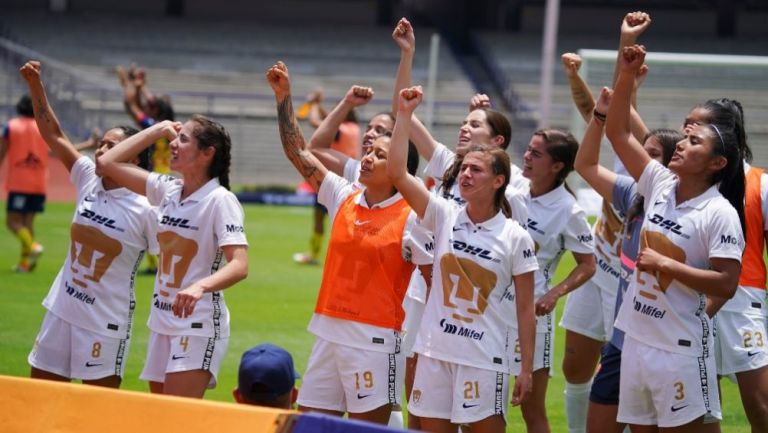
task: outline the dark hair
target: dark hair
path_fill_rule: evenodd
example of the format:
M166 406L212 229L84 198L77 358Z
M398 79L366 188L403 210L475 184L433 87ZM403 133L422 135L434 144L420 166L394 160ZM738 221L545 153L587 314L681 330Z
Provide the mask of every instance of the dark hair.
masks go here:
M420 159L418 151L415 145L409 140L408 148L407 165L407 170L410 175L416 176L419 165Z
M502 149L506 150L510 144L512 128L508 118L500 112L496 110L488 108L480 108L479 110L485 111L486 117L486 121L491 129L491 137L502 136L504 140L500 146Z
M358 119L356 113L354 109L350 109L347 114L344 120L346 122L353 122L358 123Z
M140 152L137 156L139 160L137 165L141 168L145 170L151 170L151 148L146 148ZM117 129L121 131L123 135L123 140L139 132L136 128L126 125L117 125L107 130L107 131Z
M643 140L643 144L652 137L657 139L662 148L662 165L666 167L669 163L674 152L678 142L686 137L679 131L671 129L665 129L655 129L647 133ZM643 212L644 204L644 196L637 194L633 202L627 211L624 221L631 221Z
M229 174L231 162L231 142L230 135L221 124L197 113L189 119L197 124L193 129L193 135L198 141L198 149L204 150L208 147L214 147L215 154L208 168L208 176L211 178L218 178L221 185L227 189L230 189L229 178Z
M25 117L34 117L34 111L32 101L29 95L25 94L19 99L16 105L16 110L19 115Z
M560 162L564 164L563 168L557 173L555 184L555 188L564 183L566 189L574 196L576 196L565 181L568 175L573 171L576 154L578 150L578 142L572 134L556 129L541 129L534 132L533 135L542 137L547 145L546 150L554 162Z
M706 120L706 123L715 124L733 125L737 140L737 144L744 160L751 162L753 158L753 154L747 142L746 132L744 126L744 117L743 108L739 101L727 98L720 98L718 99L711 99L702 104L696 106L707 111L709 115Z
M718 190L731 204L736 210L739 216L743 234L747 233L746 229L744 209L745 185L745 180L743 160L743 149L739 145L740 141L736 117L729 123L718 124L712 123L707 125L713 137L713 154L725 157L727 161L726 167L714 174L712 181L713 185L719 184Z
M170 98L168 95L164 95L159 98L155 98L150 104L156 109L156 116L155 120L159 122L159 121L168 120L175 121L175 113L173 108L170 102Z
M511 161L509 156L505 150L496 146L482 145L472 145L464 155L473 152L491 156L491 161L490 166L494 175L502 175L505 179L503 184L494 192L494 209L497 211L501 210L507 218L512 218L512 212L511 206L505 196L506 188L509 183L511 175Z
M501 149L506 150L510 144L511 136L511 124L505 115L498 111L488 108L479 108L473 111L479 110L486 113L486 121L491 129L490 134L492 137L503 136L503 141L500 146ZM442 177L442 182L441 187L445 195L456 181L464 156L457 153L455 156L454 162L445 172Z

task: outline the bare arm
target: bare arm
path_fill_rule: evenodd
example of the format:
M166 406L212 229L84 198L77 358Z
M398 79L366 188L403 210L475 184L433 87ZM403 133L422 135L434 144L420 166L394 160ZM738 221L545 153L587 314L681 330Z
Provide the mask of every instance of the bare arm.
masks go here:
M286 65L279 62L267 71L266 78L275 94L277 109L280 136L284 152L293 165L305 179L315 190L319 189L328 171L324 165L306 148L304 138L295 115L290 94L290 79Z
M323 106L323 94L322 90L318 89L309 94L308 100L309 106L308 120L309 124L315 129L319 127L322 122L328 115L327 110Z
M534 296L534 272L528 272L520 275L513 276L516 298L515 297L518 325L518 338L521 356L521 370L515 382L511 403L514 407L524 401L532 390L533 354L535 350L535 338L536 330Z
M370 102L374 95L374 91L369 87L353 85L347 92L344 97L321 122L310 139L308 146L309 149L328 149L332 144L341 124L343 123L349 113L352 109L366 104Z
M101 168L105 176L111 178L119 184L141 195L146 195L146 183L150 173L134 164L128 162L141 152L159 139L166 138L169 142L174 140L182 125L178 122L162 121L134 135L127 138L108 151L103 154L97 159L97 163Z
M574 163L574 166L577 171L592 188L606 200L610 203L613 197L613 190L616 180L616 174L612 171L600 165L599 160L601 141L605 118L599 118L600 114L604 115L607 111L610 102L611 90L603 86L603 88L594 111L598 114L591 117L586 130L581 144L578 149Z
M387 175L420 219L423 218L429 201L430 195L424 184L407 172L408 137L411 124L411 117L415 109L421 101L422 91L420 86L417 86L401 90L400 95L397 120L396 120L387 161Z
M701 269L693 267L663 255L650 248L646 247L641 250L637 258L637 271L652 273L659 272L666 274L683 284L696 290L706 295L718 298L729 299L734 295L737 287L741 269L740 261L734 259L710 258L711 269Z
M172 306L172 310L175 316L184 318L190 316L193 312L197 302L201 299L204 293L208 293L223 290L232 286L238 282L246 278L248 274L248 267L247 246L243 245L226 245L221 247L223 253L227 261L226 265L221 268L209 276L195 282L186 288L177 293Z
M401 18L393 31L392 36L393 39L400 49L401 53L400 60L397 71L391 105L391 113L397 113L398 109L398 103L401 90L411 86L412 68L412 64L415 53L415 35L413 27L406 18Z
M621 60L621 68L607 116L606 125L606 134L616 153L632 177L637 181L646 166L651 160L639 141L631 134L630 121L630 99L636 75L645 58L645 47L636 45L624 49Z
M47 99L41 78L41 66L40 62L34 61L28 61L20 70L21 75L27 83L33 104L36 123L42 137L57 157L64 165L69 172L73 165L81 155L66 136Z
M575 105L585 122L589 122L595 105L593 96L587 84L578 73L581 65L581 57L574 53L565 53L560 57L568 80L572 98Z
M579 253L571 252L577 264L564 280L548 291L545 295L540 298L536 304L536 315L543 315L547 314L554 310L558 299L576 289L588 280L594 275L596 268L596 262L594 254L590 253Z
M620 33L620 42L617 54L617 60L614 71L613 82L615 88L619 73L619 63L621 59L623 48L637 44L638 39L651 24L651 19L649 14L641 11L631 12L626 14L622 21Z

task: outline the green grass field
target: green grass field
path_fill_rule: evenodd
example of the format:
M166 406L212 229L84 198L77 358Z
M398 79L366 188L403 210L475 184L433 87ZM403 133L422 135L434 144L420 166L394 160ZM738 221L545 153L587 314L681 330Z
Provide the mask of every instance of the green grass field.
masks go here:
M291 260L291 254L307 248L311 208L246 206L246 231L250 243L249 258L250 274L246 281L226 290L226 298L231 314L231 334L229 350L219 375L219 386L207 392L206 399L232 402L231 391L235 386L240 354L249 347L262 342L273 342L287 348L294 356L299 372L305 368L313 338L305 329L312 312L321 275L321 267L297 266ZM29 368L26 359L40 325L44 312L41 302L63 261L67 249L69 228L73 206L69 204L49 204L45 213L36 219L38 238L45 246L46 250L34 274L15 274L11 270L18 257L18 242L5 230L0 235L0 347L0 375L28 376ZM145 355L148 330L146 326L153 277L143 276L138 279L134 335L128 359L123 388L147 392L148 386L138 378ZM563 399L564 380L559 368L562 359L564 337L562 328L557 327L555 375L550 383L548 394L548 412L553 432L566 432ZM736 386L724 379L722 386L724 420L721 427L724 432L750 432ZM511 409L507 431L524 432L524 425L518 409ZM557 281L574 265L569 255L565 257L557 274Z

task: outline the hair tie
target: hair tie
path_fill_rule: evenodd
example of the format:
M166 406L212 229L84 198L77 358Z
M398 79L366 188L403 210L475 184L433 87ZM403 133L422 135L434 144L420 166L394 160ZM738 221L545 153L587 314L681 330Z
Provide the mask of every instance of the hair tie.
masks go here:
M717 134L720 140L721 144L725 147L725 143L722 135L718 127L714 124L709 124L715 131Z

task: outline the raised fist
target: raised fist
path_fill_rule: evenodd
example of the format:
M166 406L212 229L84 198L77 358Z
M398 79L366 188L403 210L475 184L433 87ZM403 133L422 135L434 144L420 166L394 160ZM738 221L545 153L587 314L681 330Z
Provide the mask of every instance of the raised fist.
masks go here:
M403 51L413 51L415 48L415 37L413 28L409 21L405 18L401 18L394 30L392 34L392 38Z
M581 57L575 53L564 53L561 57L562 63L567 76L571 77L576 75L581 67L582 61Z
M475 94L470 100L469 111L471 112L478 109L487 108L491 108L490 98L485 94Z
M20 73L23 79L29 83L36 80L40 80L41 67L41 63L38 61L30 60L23 65L20 69Z
M631 45L623 48L620 62L621 70L624 71L637 73L643 64L646 54L646 50L644 46L640 45Z
M287 67L282 61L279 61L266 72L266 77L269 84L276 96L276 97L281 98L289 94L290 94L290 79Z
M629 12L623 19L621 29L621 34L635 38L639 37L647 28L650 25L651 21L650 15L641 11Z
M407 113L412 113L418 106L421 103L423 96L422 86L412 86L414 87L405 88L400 91L398 107L400 111Z
M350 104L354 107L358 107L366 104L370 102L374 95L374 92L372 88L368 87L353 85L348 91L345 96L344 101Z

